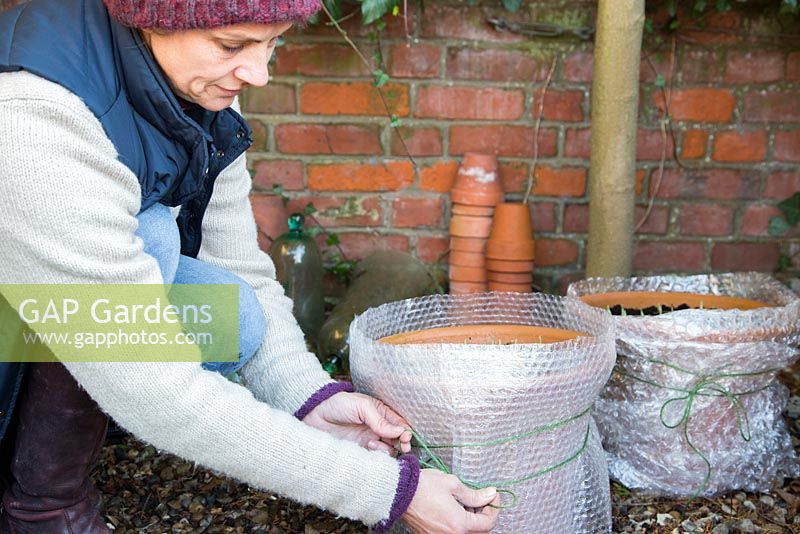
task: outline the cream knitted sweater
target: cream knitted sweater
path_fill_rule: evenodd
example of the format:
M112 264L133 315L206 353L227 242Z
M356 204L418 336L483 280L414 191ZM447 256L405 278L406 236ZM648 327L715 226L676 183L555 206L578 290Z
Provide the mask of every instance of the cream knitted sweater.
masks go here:
M141 440L252 485L371 525L389 516L398 483L399 463L383 453L371 452L307 426L291 415L316 391L331 380L308 351L292 313L292 304L274 278L274 266L257 245L257 232L248 197L251 184L243 155L219 176L202 226L203 244L198 258L241 276L253 286L265 312L267 329L263 344L241 372L246 388L192 363L66 363L67 368L104 411ZM0 73L0 283L163 283L157 261L143 252L143 242L134 235L140 203L140 187L136 176L121 162L98 120L76 95L53 83L26 72Z

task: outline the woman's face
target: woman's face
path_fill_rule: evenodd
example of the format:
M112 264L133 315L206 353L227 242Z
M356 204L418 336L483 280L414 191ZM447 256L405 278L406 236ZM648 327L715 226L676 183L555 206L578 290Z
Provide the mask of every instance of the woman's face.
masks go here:
M248 86L265 86L269 80L268 63L279 36L291 27L291 22L277 24L240 24L207 30L190 30L167 33L158 33L142 29L142 35L164 73L174 93L185 100L195 103L210 111L218 111L229 107L237 95Z

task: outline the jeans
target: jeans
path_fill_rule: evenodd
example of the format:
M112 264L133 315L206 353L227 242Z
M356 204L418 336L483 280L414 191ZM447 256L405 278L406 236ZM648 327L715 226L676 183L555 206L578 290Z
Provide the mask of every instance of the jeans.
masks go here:
M177 224L169 208L161 204L156 204L137 215L139 225L135 234L144 241L144 252L154 257L158 262L165 284L237 284L239 288L239 360L235 362L204 362L202 368L228 375L240 369L255 353L262 341L266 327L264 313L252 287L244 280L230 272L199 260L180 254L180 239Z

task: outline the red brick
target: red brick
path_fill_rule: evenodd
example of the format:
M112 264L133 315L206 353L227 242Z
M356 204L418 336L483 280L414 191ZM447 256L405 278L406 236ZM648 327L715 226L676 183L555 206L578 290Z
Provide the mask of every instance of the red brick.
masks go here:
M664 206L654 206L651 210L647 218L642 224L637 233L640 234L666 234L669 226L669 208ZM645 216L646 210L646 206L636 206L634 213L634 224L638 224Z
M767 178L766 185L764 191L764 197L782 200L791 196L800 190L800 172L794 171L792 172L775 172L770 174Z
M770 271L776 270L780 253L778 243L716 243L712 249L711 258L711 268L716 270L729 271Z
M579 82L591 82L593 79L593 53L588 51L580 51L571 54L564 59L563 75L565 80Z
M556 168L540 165L536 167L535 177L535 181L533 189L533 194L537 196L572 197L582 197L586 191L586 169L582 168L569 167L565 168Z
M371 115L386 116L386 111L378 89L368 82L332 83L315 82L304 84L300 90L300 108L302 113L309 114L334 115ZM391 113L400 116L407 116L409 112L409 99L408 86L404 84L388 83L381 88L387 100Z
M800 52L790 52L787 57L786 72L785 77L786 81L790 81L795 82L800 81Z
M636 147L637 160L660 160L662 156L662 151L666 150L666 160L670 160L673 153L673 144L672 137L668 134L664 137L661 130L647 130L639 129L637 133L637 149Z
M800 162L800 130L793 130L789 131L779 131L775 133L774 144L774 159L782 161Z
M641 271L675 271L680 272L701 270L704 266L705 260L705 246L701 243L650 241L637 241L635 244L633 264L633 269Z
M590 158L590 151L591 129L588 128L584 129L567 129L564 145L564 155L567 157L572 157L586 159Z
M280 235L288 230L287 219L290 213L288 209L284 206L280 197L275 195L251 195L250 200L256 224L261 236L267 238L265 244L260 238L260 243L268 248L272 241Z
M462 154L466 152L476 152L515 157L533 157L533 139L534 129L522 126L452 126L450 134L450 154ZM556 134L552 129L541 128L539 134L539 157L555 156L556 152Z
M421 117L453 119L515 120L521 118L524 110L524 93L520 90L506 90L489 88L425 86L418 88L416 116Z
M684 51L683 56L683 62L679 72L680 78L684 83L707 82L714 82L720 80L719 67L719 56L716 52L702 48L693 48Z
M294 86L282 84L270 83L267 86L259 88L252 87L247 90L245 95L244 102L243 111L252 113L281 114L296 113L295 90Z
M554 232L556 229L556 204L547 202L536 202L531 204L531 211L533 230L535 233L544 232Z
M531 82L545 79L547 68L529 54L521 51L495 49L449 48L447 54L447 79L465 79L499 81L518 81Z
M705 156L708 139L708 132L703 130L687 130L684 134L680 157L684 159L695 159Z
M540 238L535 241L535 264L538 266L551 266L571 264L577 261L578 248L576 242L565 239L544 239Z
M733 207L710 204L688 204L681 207L679 218L679 227L681 235L702 236L720 236L727 235L732 233L733 212Z
M404 227L414 228L423 227L441 227L443 219L444 205L443 198L439 197L432 198L416 197L403 197L394 199L392 206L393 211L392 218L392 226L397 228Z
M518 162L510 162L508 163L499 163L498 168L498 175L503 186L504 191L509 192L524 192L527 188L527 184L529 169L529 164Z
M339 163L335 164L309 164L308 169L308 186L309 190L332 191L391 191L403 189L411 185L414 177L414 170L411 162L387 162L380 164Z
M687 172L680 169L666 169L657 194L658 198L672 198L695 199L701 198L725 200L748 199L759 198L761 178L756 170L711 169L695 170ZM650 195L654 193L655 181L651 178L650 189Z
M717 12L711 10L705 18L703 26L711 31L700 29L696 30L692 29L681 29L681 36L686 38L690 42L699 45L710 45L731 44L739 42L742 39L740 30L742 15L735 11ZM698 28L696 23L687 21L690 27ZM723 32L715 31L712 30L727 30Z
M694 88L673 90L670 101L669 112L673 119L679 121L714 122L730 122L733 116L736 100L731 91L723 89ZM652 101L659 109L664 110L663 92L658 91L653 93Z
M449 247L449 236L417 236L416 245L415 249L416 255L421 261L430 263L440 261L444 258L442 256Z
M750 51L729 51L727 57L725 68L724 81L728 83L765 83L778 81L783 78L785 60L783 51L762 49Z
M401 10L399 16L386 16L381 19L386 25L380 34L383 39L404 38L415 33L415 14L419 11L409 2L407 14L403 8L403 4L399 5ZM340 22L340 26L351 37L367 37L375 32L375 25L363 25L359 5L344 5L342 16L346 16L356 10L356 15ZM321 12L321 23L307 26L300 29L289 30L293 33L298 33L304 36L308 35L317 36L330 36L341 39L340 33L329 21L328 16Z
M750 131L728 131L718 132L715 137L713 144L713 159L717 161L726 162L756 162L763 161L767 153L768 136L766 130L752 130Z
M303 44L297 43L288 43L276 50L276 60L274 70L276 75L332 76L345 77L362 76L369 75L369 71L354 50L348 45L325 43ZM372 53L367 48L363 53L368 56Z
M398 133L398 129L392 128L391 137L391 151L392 155L406 156L409 152L411 156L438 156L442 154L442 143L441 132L436 128L420 128L400 127Z
M297 154L382 154L382 149L378 129L370 126L313 124L282 124L275 127L276 146L279 152Z
M272 190L273 185L280 185L286 190L301 190L304 188L303 165L301 161L285 160L261 160L254 162L252 166L255 172L253 183L254 188L259 189Z
M748 206L746 209L740 225L740 235L745 236L769 237L768 229L769 221L772 217L782 217L782 213L780 209L775 206L770 206L756 205L754 206ZM800 228L795 227L787 234L783 237L791 237L800 235Z
M779 123L790 122L800 122L800 91L759 91L745 94L744 111L744 120L748 122L775 122Z
M340 246L349 260L360 260L379 250L395 250L403 252L409 252L409 237L402 235L381 235L374 232L364 233L351 232L345 233L338 233L340 241ZM324 243L324 236L319 239Z
M441 47L427 44L420 44L400 43L392 46L389 51L387 65L389 75L398 78L430 78L439 76Z
M422 19L422 36L429 38L461 39L473 41L512 42L520 42L528 39L523 36L509 32L497 32L486 20L486 13L482 7L469 7L459 6L455 7L438 5L425 5L425 15Z
M589 222L589 206L586 204L570 204L565 206L563 224L564 232L583 233L588 232ZM647 219L642 225L638 232L641 234L665 234L667 230L669 221L669 212L668 208L661 206L654 206ZM642 206L636 206L634 216L635 225L645 216L646 208Z
M583 103L584 99L584 95L583 91L551 91L546 92L543 113L543 118L547 120L569 122L579 122L584 120ZM531 113L534 119L538 117L541 100L541 91L537 91L534 95L534 100Z
M419 189L427 191L434 191L446 193L451 190L457 174L459 163L458 161L440 161L429 166L425 166L420 169L420 180Z
M671 52L665 52L657 54L650 54L649 61L645 51L643 51L640 63L640 81L648 83L654 82L660 74L664 79L668 81L672 78L673 74L670 70L671 66L674 69Z
M250 125L252 132L252 137L253 143L249 149L251 152L268 151L268 142L269 136L267 128L262 122L254 119L248 118L248 124Z
M326 228L341 226L362 226L366 227L381 226L383 214L380 198L376 197L363 197L349 196L344 198L338 197L326 197L318 196L306 196L294 198L289 202L287 208L292 212L302 212L310 202L318 210L307 224L313 224L313 219Z

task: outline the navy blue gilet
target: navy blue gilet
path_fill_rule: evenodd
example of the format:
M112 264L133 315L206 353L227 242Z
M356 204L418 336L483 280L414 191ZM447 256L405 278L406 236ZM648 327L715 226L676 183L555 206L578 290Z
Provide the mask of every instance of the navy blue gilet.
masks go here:
M136 175L141 186L141 210L160 203L170 206L182 206L178 219L182 254L196 257L201 246L201 224L217 175L251 145L251 130L243 118L230 108L216 113L195 106L186 114L172 92L158 65L136 31L119 24L111 18L101 0L34 0L0 13L0 73L25 70L58 84L80 97L100 122L117 151L119 160ZM6 431L25 370L25 364L0 363L0 441ZM60 169L43 169L40 171L57 173ZM81 184L64 184L70 188ZM0 132L12 136L14 132Z

